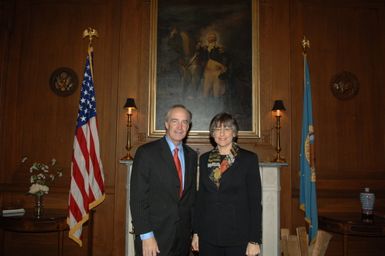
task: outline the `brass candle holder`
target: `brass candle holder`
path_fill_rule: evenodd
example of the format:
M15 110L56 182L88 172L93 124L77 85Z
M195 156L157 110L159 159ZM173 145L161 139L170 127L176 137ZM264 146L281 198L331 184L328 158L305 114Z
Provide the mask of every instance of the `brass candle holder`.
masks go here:
M121 160L132 160L133 158L130 153L130 151L132 147L132 135L131 131L132 127L132 111L137 109L135 102L133 98L127 98L126 102L124 106L127 110L127 136L126 145L125 147L127 151L127 153L123 158L122 156Z
M272 110L273 113L276 118L276 157L271 161L274 162L285 162L285 160L284 158L280 156L281 149L280 140L280 128L281 128L280 124L280 120L282 112L286 110L285 108L282 100L275 100Z

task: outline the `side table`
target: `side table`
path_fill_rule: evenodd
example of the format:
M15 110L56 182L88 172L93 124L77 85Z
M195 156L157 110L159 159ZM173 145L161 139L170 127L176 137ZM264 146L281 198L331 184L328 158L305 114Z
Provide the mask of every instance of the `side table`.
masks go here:
M343 255L346 256L348 255L348 240L349 236L377 237L385 237L385 218L375 215L370 218L363 218L362 213L321 213L318 218L319 222L318 224L320 229L330 232L338 233L343 235Z
M0 216L0 228L4 231L24 233L43 233L56 232L58 237L57 238L57 255L63 256L63 241L65 236L65 232L69 230L67 222L67 210L63 209L44 209L44 213L40 218L36 218L33 213L33 209L26 209L25 215L21 216ZM93 216L94 212L92 209L90 212L89 221L84 225L88 225L88 234L87 255L92 256L92 250ZM5 234L4 233L1 239L1 249L0 254L3 255L4 251L4 238Z

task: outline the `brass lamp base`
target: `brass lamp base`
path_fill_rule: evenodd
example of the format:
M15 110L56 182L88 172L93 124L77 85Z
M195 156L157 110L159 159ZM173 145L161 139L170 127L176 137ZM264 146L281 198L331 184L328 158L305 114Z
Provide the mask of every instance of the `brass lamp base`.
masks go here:
M277 157L273 159L272 162L277 163L286 163L286 162L285 158Z
M129 151L125 156L120 159L121 160L133 160L133 158L130 153Z
M271 161L274 162L285 163L286 161L286 160L278 155Z

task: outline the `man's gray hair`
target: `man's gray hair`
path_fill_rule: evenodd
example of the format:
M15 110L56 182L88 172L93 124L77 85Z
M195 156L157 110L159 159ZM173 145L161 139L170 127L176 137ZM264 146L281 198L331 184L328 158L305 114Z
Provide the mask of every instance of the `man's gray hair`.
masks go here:
M168 122L171 111L177 108L179 108L183 109L188 113L189 117L189 123L191 123L192 118L192 114L190 110L185 107L184 105L180 104L176 104L172 106L168 109L168 110L165 116L165 121Z

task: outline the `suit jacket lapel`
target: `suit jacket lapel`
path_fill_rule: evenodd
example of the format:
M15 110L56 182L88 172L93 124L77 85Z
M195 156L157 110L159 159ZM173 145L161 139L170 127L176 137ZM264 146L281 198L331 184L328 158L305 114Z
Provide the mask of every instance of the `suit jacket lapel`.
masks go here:
M187 149L185 145L183 145L184 156L185 164L185 172L184 189L183 193L190 187L192 180L192 176L191 178L192 173L191 164L191 159L189 150Z

